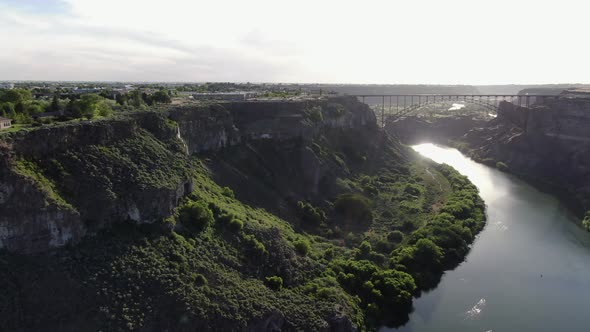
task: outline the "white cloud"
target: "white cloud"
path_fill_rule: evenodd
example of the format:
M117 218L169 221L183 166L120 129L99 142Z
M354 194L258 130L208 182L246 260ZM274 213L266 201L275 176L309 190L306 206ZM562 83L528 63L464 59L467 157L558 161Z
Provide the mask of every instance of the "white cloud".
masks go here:
M585 17L588 8L584 1L574 0L546 3L528 0L469 1L465 0L363 1L302 0L294 2L262 0L240 1L205 1L67 0L65 6L45 7L32 10L31 4L16 6L14 1L0 0L0 44L0 79L128 80L349 82L358 83L511 83L590 82L590 67L584 64L590 52L585 32L590 30L590 23Z

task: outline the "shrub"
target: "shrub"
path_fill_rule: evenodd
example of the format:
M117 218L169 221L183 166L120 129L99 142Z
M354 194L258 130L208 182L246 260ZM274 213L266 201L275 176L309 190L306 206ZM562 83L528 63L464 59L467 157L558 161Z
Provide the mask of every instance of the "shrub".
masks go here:
M365 257L369 255L371 253L372 249L372 248L371 244L367 241L363 241L359 246L360 254Z
M363 190L364 194L365 194L369 196L376 196L379 194L379 190L373 185L369 184L365 185L364 184Z
M234 232L238 232L242 230L244 225L243 221L242 221L239 219L234 218L233 220L232 218L229 224L229 229Z
M183 225L194 230L201 231L207 228L214 220L213 213L209 208L205 202L201 201L191 201L186 204L180 209L179 218Z
M194 282L194 284L198 286L202 286L207 285L208 281L204 275L200 274L197 274L193 276Z
M238 232L242 230L244 225L243 221L239 219L233 214L226 212L222 212L217 218L217 220L220 226L225 227L231 231L234 232Z
M421 238L412 246L405 247L398 252L397 253L397 262L403 265L413 272L432 271L436 270L441 267L443 256L442 249L429 239Z
M375 251L382 253L389 253L391 250L393 246L393 245L385 239L379 239L375 244Z
M416 184L412 184L410 183L406 185L404 189L404 193L413 196L418 196L422 193L423 189L422 187Z
M227 197L234 198L235 198L235 195L232 189L226 186L222 188L222 194Z
M334 249L331 247L324 251L324 258L328 260L332 260L334 257Z
M170 230L173 230L176 225L176 220L173 216L169 216L163 220L164 227Z
M372 211L370 205L370 201L366 197L356 194L341 194L336 200L334 204L335 212L340 216L355 222L367 223L371 222L373 218Z
M414 229L415 227L414 223L410 220L404 220L404 222L402 224L402 229L403 229L408 232Z
M265 279L265 283L270 289L277 290L277 291L282 289L283 285L283 280L281 277L277 276L273 276L269 277L266 277Z
M316 124L322 122L323 120L322 108L319 106L315 106L315 107L305 110L304 113L306 116L311 122Z
M391 232L387 234L387 240L394 243L399 243L403 241L404 235L401 231L396 230Z
M590 232L590 211L586 212L585 216L582 222L583 227L588 231Z
M262 243L252 235L244 235L244 240L246 247L247 252L252 255L256 257L265 257L268 253L263 243Z
M295 249L298 254L302 256L306 256L309 252L311 248L310 242L304 239L300 239L296 241L295 240L294 245Z
M416 248L415 255L417 262L427 266L438 265L441 263L443 256L442 250L435 243L428 239L421 239L416 242L415 247Z
M306 202L300 201L297 204L298 209L298 213L300 217L305 223L310 224L314 226L319 226L327 220L326 215L324 211L318 207L314 207L310 204Z

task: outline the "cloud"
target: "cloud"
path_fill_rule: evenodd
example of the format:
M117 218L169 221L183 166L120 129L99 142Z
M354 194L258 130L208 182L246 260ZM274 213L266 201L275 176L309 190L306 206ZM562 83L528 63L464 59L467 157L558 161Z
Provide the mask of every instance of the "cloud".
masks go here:
M327 0L323 1L301 0L292 4L268 0L234 1L230 0L210 1L169 0L165 1L111 0L66 0L62 1L0 0L0 42L3 46L0 56L0 79L106 80L239 81L349 82L364 83L509 83L589 81L590 67L582 65L590 54L588 46L583 41L590 26L583 10L569 11L576 6L585 6L582 0L564 0L559 7L528 0L516 2L498 0L483 10L471 0L420 0L400 2L369 0L362 2Z
M69 4L63 0L0 0L0 5L6 8L10 8L31 14L41 15L46 14L58 14L67 13L70 8Z

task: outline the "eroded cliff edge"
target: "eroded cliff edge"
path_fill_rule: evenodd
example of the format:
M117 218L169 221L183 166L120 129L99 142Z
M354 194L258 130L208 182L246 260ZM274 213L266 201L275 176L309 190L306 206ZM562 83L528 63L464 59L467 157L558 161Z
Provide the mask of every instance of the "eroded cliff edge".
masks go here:
M374 115L366 106L348 99L336 101L312 100L301 102L248 102L178 108L163 113L143 112L116 119L97 121L86 121L13 134L4 140L0 146L2 157L0 172L0 248L21 252L37 252L79 241L87 232L94 232L112 223L129 220L139 223L154 223L170 215L182 197L192 191L192 180L187 169L190 154L216 151L243 142L266 140L276 142L296 138L310 140L317 132L326 128L359 128L376 125ZM304 122L305 110L321 107L327 111L316 121Z
M509 171L535 183L548 186L558 193L562 193L570 198L577 208L589 209L590 205L590 147L590 98L555 98L527 109L507 103L502 104L499 110L497 119L483 127L472 130L462 140L467 143L466 149L474 158Z
M2 243L6 250L0 250L0 289L0 318L7 329L22 331L55 330L230 330L261 331L286 330L349 331L404 324L411 309L412 297L437 284L443 272L461 262L484 223L484 206L474 186L452 168L426 161L378 128L372 111L352 97L326 99L215 104L174 108L158 112L140 112L100 121L73 123L13 134L3 141Z
M475 160L517 175L568 199L573 208L584 210L590 209L590 133L590 98L574 98L564 95L548 98L528 108L522 107L506 102L500 103L496 119L488 121L477 120L472 117L443 117L430 121L416 117L409 117L390 124L387 129L405 142L412 143L428 141L455 146Z

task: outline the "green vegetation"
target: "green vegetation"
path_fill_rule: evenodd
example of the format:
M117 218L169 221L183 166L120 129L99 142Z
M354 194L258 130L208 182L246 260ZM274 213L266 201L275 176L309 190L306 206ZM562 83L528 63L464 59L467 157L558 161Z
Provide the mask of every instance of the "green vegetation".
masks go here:
M310 125L317 124L323 121L324 120L322 107L318 106L311 107L313 108L304 110L304 114L306 118L306 120Z
M43 255L25 257L2 252L0 257L0 304L0 317L6 330L37 329L59 329L66 325L74 330L202 330L254 328L273 313L282 313L290 330L322 330L334 323L334 317L344 317L362 330L374 330L383 324L395 326L407 321L414 295L435 285L444 271L461 262L484 223L484 206L474 185L447 165L437 165L422 159L381 132L370 130L328 130L309 141L296 139L278 144L264 140L227 148L206 158L188 158L169 132L177 127L161 117L147 127L129 126L127 135L104 145L93 143L58 152L45 159L32 161L20 159L12 166L17 173L34 181L57 204L69 204L88 216L98 217L110 212L100 208L118 201L137 202L139 196L147 195L151 206L158 207L160 196L173 195L190 179L192 192L179 199L160 223L138 225L124 220L76 245ZM308 113L307 121L319 121L330 112L343 113L341 106L335 105ZM86 101L101 101L93 97Z
M336 200L334 204L334 208L339 217L340 217L355 223L366 224L371 222L373 218L372 211L370 204L370 200L358 194L341 194Z
M302 256L306 256L309 252L311 249L311 247L310 242L304 239L301 239L294 242L294 245L296 252Z
M199 201L189 201L184 205L180 208L179 217L180 222L185 226L191 229L198 231L202 231L208 227L214 221L213 212L209 208L205 202Z
M44 175L42 171L35 163L22 159L17 159L13 161L13 168L16 173L29 179L35 183L35 186L46 194L50 201L51 202L45 202L45 205L49 205L50 203L54 203L60 207L65 209L74 210L73 206L66 201L60 194L55 183Z
M582 225L586 230L590 232L590 211L587 211L582 221Z
M270 288L274 290L281 290L283 286L283 280L281 277L277 276L271 276L273 277L269 277L265 278L265 284Z
M100 90L92 89L96 93L80 93L76 90L70 92L57 90L52 93L47 90L40 90L36 88L18 88L7 90L0 90L0 116L13 119L13 127L2 132L13 132L23 129L47 125L57 122L70 121L80 119L90 119L111 117L112 115L126 111L142 110L148 107L171 103L172 92L170 90L160 89L156 91L149 90L145 91L135 90L123 93L107 89Z
M325 212L321 208L313 206L307 202L299 201L297 204L298 212L299 216L303 222L309 225L317 227L325 223L327 219Z

